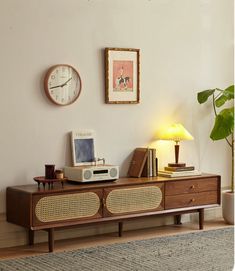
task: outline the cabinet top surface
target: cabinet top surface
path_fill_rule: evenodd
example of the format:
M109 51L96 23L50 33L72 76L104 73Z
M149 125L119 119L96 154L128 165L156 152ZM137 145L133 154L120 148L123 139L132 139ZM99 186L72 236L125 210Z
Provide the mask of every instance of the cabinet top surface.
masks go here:
M160 177L129 178L130 177L119 178L118 180L114 181L97 182L89 183L69 182L65 182L63 188L60 183L56 183L51 189L46 184L45 189L41 184L39 188L37 184L22 185L9 187L6 189L17 190L31 194L38 194L57 193L73 191L86 190L98 189L107 188L112 188L120 186L131 185L152 184L156 184L160 182L178 181L189 180L200 180L210 178L219 178L219 175L211 174L203 174L199 176L192 176L172 178Z

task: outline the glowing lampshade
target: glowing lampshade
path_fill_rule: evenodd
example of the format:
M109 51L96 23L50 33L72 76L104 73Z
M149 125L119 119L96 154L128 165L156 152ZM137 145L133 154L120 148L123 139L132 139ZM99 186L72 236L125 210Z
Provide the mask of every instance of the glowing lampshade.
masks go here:
M186 130L182 124L178 123L176 124L174 124L169 127L161 134L160 139L165 140L172 140L176 142L179 142L183 140L192 140L194 139L192 135Z
M186 130L182 124L178 123L176 123L167 128L164 132L163 130L162 132L159 139L164 140L170 140L175 141L175 163L170 163L169 166L179 167L180 166L185 166L185 163L178 163L179 155L179 142L183 140L192 140L194 139L192 135Z

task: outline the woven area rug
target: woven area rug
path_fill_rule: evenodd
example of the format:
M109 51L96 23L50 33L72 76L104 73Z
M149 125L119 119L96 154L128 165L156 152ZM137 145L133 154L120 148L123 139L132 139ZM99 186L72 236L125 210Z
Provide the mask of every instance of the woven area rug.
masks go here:
M36 271L40 270L47 271L78 271L76 270L86 271L143 271L147 270L154 271L180 270L185 271L228 271L233 270L234 256L234 234L233 227L223 229L206 231L166 237L161 237L157 238L130 242L90 248L66 252L44 254L39 256L28 257L11 260L6 260L0 261L0 271Z

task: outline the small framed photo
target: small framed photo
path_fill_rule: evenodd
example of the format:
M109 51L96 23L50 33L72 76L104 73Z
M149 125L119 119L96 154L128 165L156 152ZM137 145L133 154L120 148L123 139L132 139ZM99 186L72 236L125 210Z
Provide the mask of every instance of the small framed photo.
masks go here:
M105 48L105 102L111 104L134 104L139 103L140 99L140 49L108 48Z
M82 130L72 131L71 134L71 142L72 150L73 166L90 165L94 163L96 155L95 150L95 132L92 130L84 129L80 129Z

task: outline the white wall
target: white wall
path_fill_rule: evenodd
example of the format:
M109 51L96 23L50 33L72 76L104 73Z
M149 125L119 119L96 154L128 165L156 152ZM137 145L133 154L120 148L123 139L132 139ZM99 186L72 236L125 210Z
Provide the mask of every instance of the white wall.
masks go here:
M126 174L131 151L136 147L149 145L156 131L164 125L174 122L182 122L195 138L194 142L183 142L181 146L181 160L194 165L203 171L222 174L223 186L227 186L231 167L229 150L224 142L212 142L209 138L213 117L211 107L198 105L196 99L197 91L213 87L225 87L233 83L233 0L73 0L0 0L0 7L0 79L0 122L1 126L0 141L0 159L1 163L0 174L0 212L5 212L5 188L8 186L33 183L33 176L44 175L44 163L55 163L58 168L71 163L68 132L77 128L91 128L96 130L98 155L110 163L120 165L122 175ZM110 105L104 103L104 63L103 50L107 47L139 48L141 52L141 99L139 105ZM58 107L48 101L43 91L43 77L48 67L60 63L65 63L75 66L79 71L84 85L78 101L70 106ZM156 143L160 166L174 159L173 144Z

